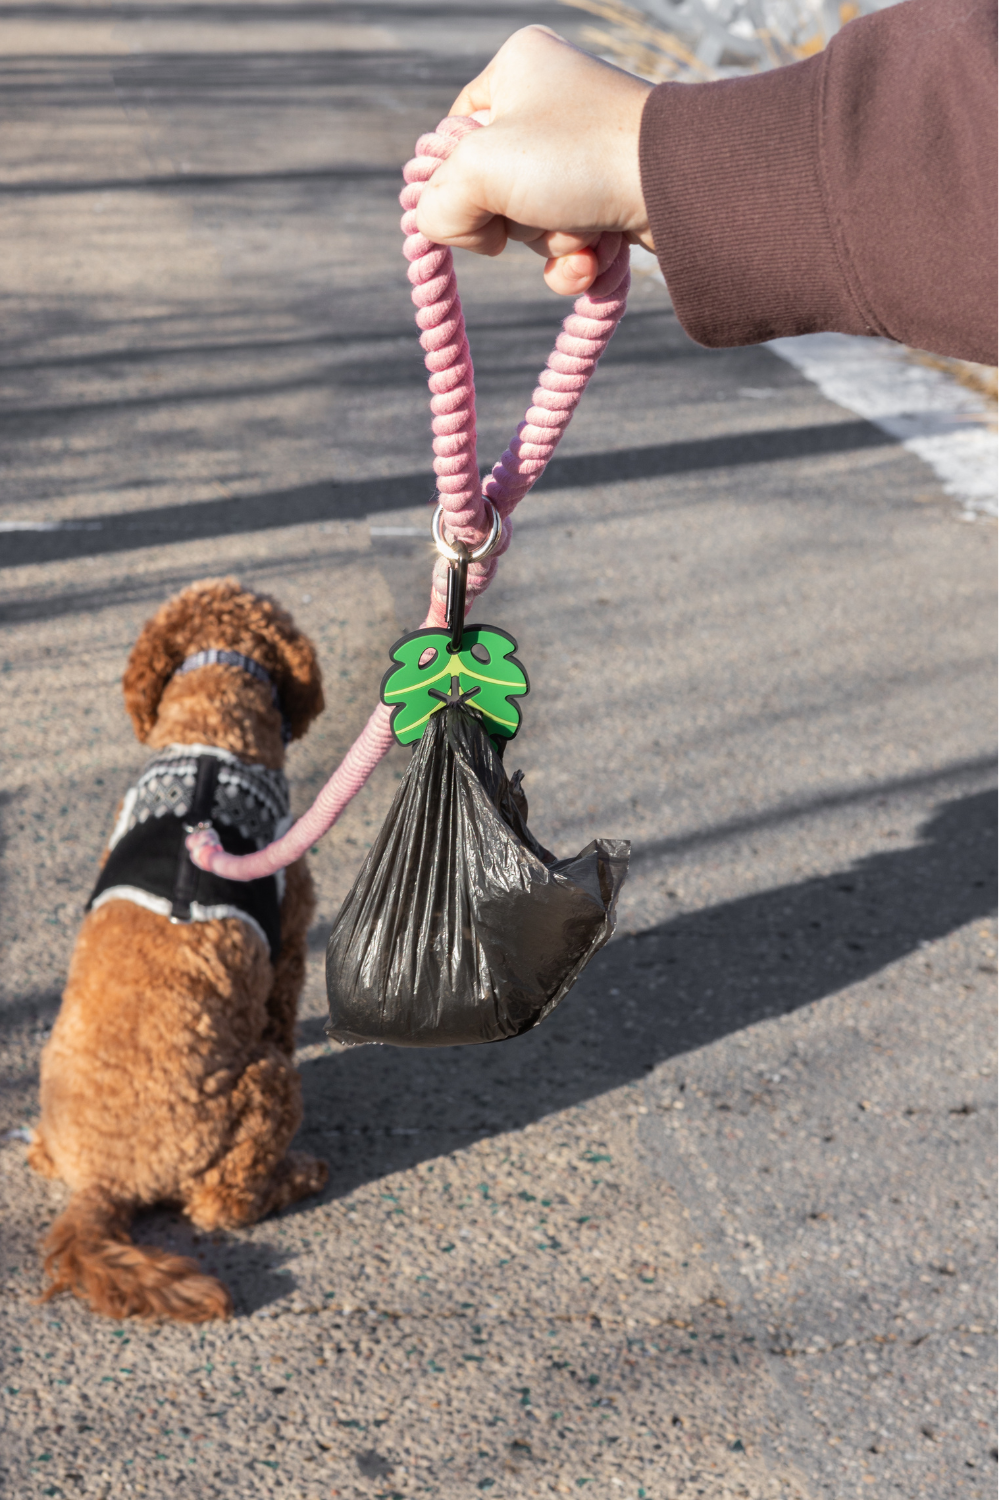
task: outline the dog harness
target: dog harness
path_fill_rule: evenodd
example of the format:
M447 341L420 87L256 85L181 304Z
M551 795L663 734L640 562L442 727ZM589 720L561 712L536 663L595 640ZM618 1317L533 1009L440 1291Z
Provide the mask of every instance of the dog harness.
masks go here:
M248 882L236 882L199 870L189 859L184 840L192 828L211 824L226 852L249 855L281 836L291 823L287 780L283 771L246 763L223 749L199 744L169 746L147 762L134 786L129 788L109 841L109 853L88 905L88 911L113 900L127 900L182 924L236 916L255 930L276 960L280 949L280 905L284 888L284 871Z

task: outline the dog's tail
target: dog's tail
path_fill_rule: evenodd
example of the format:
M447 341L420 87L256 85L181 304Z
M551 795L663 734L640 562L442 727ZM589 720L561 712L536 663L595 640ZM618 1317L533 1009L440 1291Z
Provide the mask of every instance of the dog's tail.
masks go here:
M167 1318L185 1322L199 1322L230 1317L232 1310L230 1295L218 1280L200 1272L193 1261L153 1247L136 1246L128 1235L133 1206L122 1202L98 1187L75 1192L66 1210L56 1219L44 1243L45 1269L53 1281L41 1301L67 1290L89 1302L93 1310L111 1317Z

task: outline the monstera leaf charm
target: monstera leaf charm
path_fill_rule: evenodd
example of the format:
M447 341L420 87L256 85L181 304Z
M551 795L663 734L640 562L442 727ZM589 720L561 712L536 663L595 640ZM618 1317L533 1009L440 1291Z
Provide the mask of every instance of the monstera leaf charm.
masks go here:
M381 700L392 709L391 728L400 745L419 741L432 714L441 710L448 702L466 701L482 714L487 733L494 738L512 738L520 728L521 714L515 699L529 693L529 680L522 665L513 654L518 645L512 636L496 627L474 624L463 631L460 651L449 653L450 636L447 631L431 629L418 630L398 640L391 649L392 664L381 683Z

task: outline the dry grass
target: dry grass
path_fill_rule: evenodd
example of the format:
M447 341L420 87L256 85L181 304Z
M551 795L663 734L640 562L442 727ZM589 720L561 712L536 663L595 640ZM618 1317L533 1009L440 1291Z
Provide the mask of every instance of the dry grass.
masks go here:
M784 32L757 26L746 36L731 32L729 46L711 63L697 54L698 38L692 34L684 36L657 25L641 10L617 0L561 0L565 4L601 18L611 29L588 27L583 30L582 40L597 52L649 81L707 81L737 73L765 70L799 60L821 50L825 40L818 7L798 6ZM840 24L860 13L857 3L840 4Z
M701 62L677 36L654 25L645 14L617 0L562 0L562 3L594 15L611 24L613 31L588 26L583 30L582 39L602 55L613 58L619 65L638 75L659 82L685 75L704 81L714 78L714 71Z
M995 406L999 403L999 368L953 358L931 354L923 351L909 350L910 356L920 364L942 371Z

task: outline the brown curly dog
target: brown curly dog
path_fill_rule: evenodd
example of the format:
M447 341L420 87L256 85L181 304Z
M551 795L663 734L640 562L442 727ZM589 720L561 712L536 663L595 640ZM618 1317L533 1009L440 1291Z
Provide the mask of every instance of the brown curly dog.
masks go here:
M170 1317L191 1322L230 1316L232 1305L225 1287L184 1258L131 1242L127 1228L136 1209L162 1202L177 1204L204 1231L241 1227L320 1189L328 1178L325 1163L287 1150L301 1120L300 1080L292 1062L296 1008L304 977L307 929L315 906L311 876L303 859L287 869L283 895L271 890L273 942L257 920L190 905L192 921L171 920L150 896L123 897L121 884L93 902L79 933L60 1012L41 1060L41 1120L28 1156L36 1171L66 1181L73 1195L44 1242L45 1267L53 1282L45 1297L69 1289L106 1316ZM139 740L158 752L143 775L121 808L111 848L131 805L133 826L183 837L175 812L148 802L205 763L211 776L239 790L240 780L287 805L284 740L299 737L323 708L321 678L313 646L278 604L227 579L200 581L166 603L145 626L131 654L123 682L125 702ZM274 835L265 822L253 840L235 848L255 847ZM197 659L214 651L242 662ZM252 816L265 816L263 804L251 803ZM187 855L170 856L178 870Z

